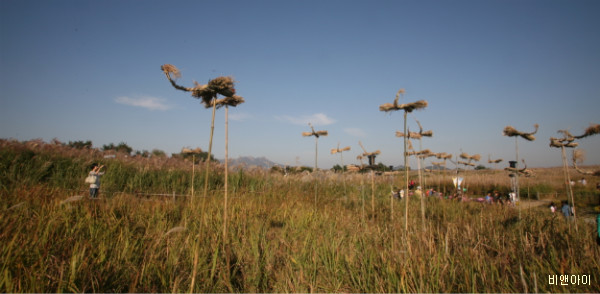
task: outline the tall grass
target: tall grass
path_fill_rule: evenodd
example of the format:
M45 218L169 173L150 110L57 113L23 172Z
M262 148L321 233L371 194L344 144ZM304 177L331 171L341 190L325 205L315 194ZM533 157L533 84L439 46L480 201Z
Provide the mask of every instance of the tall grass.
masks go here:
M68 180L60 181L52 168L46 178L39 176L45 161L31 162L47 156L54 162L54 156L37 153L28 160L2 157L0 161L12 172L2 173L0 195L0 291L7 292L188 292L194 278L194 292L516 292L533 291L536 284L539 292L599 292L600 248L593 239L595 227L580 219L580 231L576 231L559 215L551 215L544 207L526 210L520 222L514 207L457 202L427 197L425 225L428 230L421 230L421 216L409 215L409 230L405 233L403 211L396 211L392 223L389 205L390 179L379 178L375 186L375 211L361 217L360 175L348 177L348 199L344 197L342 182L337 179L320 178L319 210L314 210L313 183L297 178L239 171L231 176L230 184L235 192L230 202L227 231L228 243L224 248L222 231L223 217L221 184L216 174L212 184L213 192L203 207L198 200L193 205L181 198L136 197L134 193L107 195L98 200L61 201L74 194ZM186 191L190 176L186 169L144 167L121 162L111 162L101 189L123 187L130 189ZM548 285L548 275L591 275L591 285ZM419 201L410 201L409 207L413 212L421 208ZM73 168L86 160L71 157ZM195 275L192 271L196 255L198 264Z

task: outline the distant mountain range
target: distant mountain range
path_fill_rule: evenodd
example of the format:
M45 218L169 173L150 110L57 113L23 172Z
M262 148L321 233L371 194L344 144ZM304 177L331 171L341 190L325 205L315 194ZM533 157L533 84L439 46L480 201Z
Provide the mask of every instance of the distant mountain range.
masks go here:
M235 159L229 159L229 165L233 167L235 166L252 167L270 168L276 165L281 165L271 161L265 157L242 156ZM221 159L219 161L223 163L225 161Z

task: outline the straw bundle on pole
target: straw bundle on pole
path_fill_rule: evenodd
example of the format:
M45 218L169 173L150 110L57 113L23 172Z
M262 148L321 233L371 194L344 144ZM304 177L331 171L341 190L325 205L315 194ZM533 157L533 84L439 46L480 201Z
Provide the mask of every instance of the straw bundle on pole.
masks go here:
M577 165L577 162L583 162L585 159L585 154L583 150L579 149L574 149L573 152L572 160L573 166L577 172L581 173L580 174L596 176L600 176L600 170L594 171L589 171L580 169Z
M574 138L579 139L598 134L600 134L600 124L590 124L590 125L585 131L582 135L576 136L574 136Z
M381 153L379 149L373 152L368 152L363 145L361 141L359 141L359 145L363 150L362 156L368 158L369 162L368 168L371 170L372 193L371 194L372 214L374 217L375 211L375 203L374 199L375 195L374 179L375 159L375 157ZM393 212L393 206L391 209L392 209ZM393 216L392 219L393 221Z
M404 134L408 133L407 130L407 114L415 110L419 109L423 109L428 106L428 102L424 100L420 100L412 103L402 104L397 104L401 94L404 99L405 89L401 89L396 93L396 97L393 103L385 103L379 106L379 110L386 112L402 110L404 111ZM406 154L407 150L407 138L405 135L404 140L404 149L403 153L404 155L405 177L406 206L405 211L405 232L408 232L408 170L407 158Z
M494 166L494 169L497 170L497 164L503 161L503 159L497 159L493 160L491 159L491 155L488 154L488 163L492 164L493 162Z
M535 138L534 134L537 133L539 126L538 124L534 124L535 131L529 133L521 132L515 129L514 127L510 126L506 126L503 131L504 136L513 137L517 137L519 136L529 141L533 141L536 139Z
M197 147L198 148L194 149L187 148L183 147L181 153L186 154L192 154L192 172L191 189L191 193L192 197L190 197L190 202L192 202L192 198L193 200L195 194L194 191L195 186L194 182L195 178L195 156L201 154L202 152L201 148Z
M224 106L236 106L244 102L244 99L240 96L235 95L236 91L234 87L234 81L232 77L226 76L228 77L221 76L211 80L206 85L202 85L195 82L195 87L186 87L179 85L174 80L182 76L180 72L173 64L164 64L160 68L174 88L191 93L194 98L200 99L206 108L212 107L212 111L211 128L208 153L206 161L206 171L204 193L204 197L207 198L208 186L208 180L210 164L210 157L212 153L212 140L214 132L214 125L215 109ZM218 94L223 96L225 98L217 99Z
M340 149L339 145L341 144L338 141L338 145L336 149L331 149L331 154L340 153L341 162L342 174L344 189L344 196L347 200L347 194L346 183L344 175L344 171L343 154L344 151L348 151L352 149L351 148L350 146L346 146L346 147Z
M315 136L315 167L313 173L316 174L318 167L318 138L321 136L327 136L328 134L327 130L315 131L314 128L310 122L309 125L311 128L311 132L302 132L302 136L308 137L309 136ZM315 205L315 210L317 207L317 182L315 179L315 195L314 199Z
M575 207L573 194L571 185L570 184L570 177L568 169L568 165L566 155L566 148L573 148L578 146L578 142L574 142L574 137L566 130L559 130L558 132L563 134L565 136L562 138L558 138L550 137L550 147L559 148L561 149L561 153L563 165L563 175L565 180L565 184L568 197L571 199L571 206ZM577 213L574 211L574 219L576 220ZM577 231L577 223L575 222L576 226Z
M535 137L534 134L539 130L539 126L536 122L534 125L535 130L529 133L521 132L517 130L511 126L506 126L503 131L503 135L510 137L515 137L516 162L517 166L514 168L518 168L519 157L518 146L518 137L521 137L529 141L534 141ZM518 178L519 173L515 173L515 189L516 197L517 201L520 201L519 180L519 176ZM520 214L521 210L519 205L519 220L520 218Z

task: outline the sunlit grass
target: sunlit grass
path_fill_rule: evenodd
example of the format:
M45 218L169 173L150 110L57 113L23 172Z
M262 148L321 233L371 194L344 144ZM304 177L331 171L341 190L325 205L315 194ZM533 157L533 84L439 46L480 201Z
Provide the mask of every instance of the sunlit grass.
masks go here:
M71 164L60 165L75 173L79 165L90 160L83 158L55 157L50 154L37 153L28 160L18 161L14 151L11 156L0 157L4 170L0 192L0 292L190 292L191 279L195 279L193 292L531 292L599 292L600 248L595 241L595 226L580 218L578 231L559 215L550 215L545 206L525 210L520 220L516 209L506 206L464 203L434 198L426 198L425 231L419 213L409 213L408 232L404 228L404 210L396 210L393 223L389 206L390 178L379 177L376 183L376 199L374 212L369 208L362 214L361 176L348 175L346 196L341 179L333 177L320 179L317 210L314 205L314 187L309 176L286 177L258 172L236 172L229 177L233 192L229 207L227 244L223 244L222 176L218 170L211 179L211 197L190 203L186 197L137 197L136 191L189 193L190 171L183 168L162 168L111 161L101 189L123 189L126 193L112 194L106 193L98 200L62 201L77 194L64 178L50 167L47 178L42 177L45 161L70 160ZM591 275L590 285L548 285L548 275ZM480 183L473 182L469 190L500 188L504 188L503 174L491 173L489 184L482 175ZM529 186L550 189L554 184L532 180ZM411 197L409 204L410 211L420 211L420 201ZM364 196L370 206L370 185L366 184ZM431 177L429 181L433 186L437 179ZM590 190L581 188L581 196ZM85 168L78 182L83 182ZM476 173L467 176L477 180ZM200 173L198 183L204 183ZM196 256L197 270L193 271Z

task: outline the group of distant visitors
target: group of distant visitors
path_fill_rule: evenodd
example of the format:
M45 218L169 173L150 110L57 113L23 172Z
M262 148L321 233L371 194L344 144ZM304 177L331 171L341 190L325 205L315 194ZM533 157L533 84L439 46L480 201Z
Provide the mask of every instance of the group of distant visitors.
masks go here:
M575 208L570 205L569 204L567 200L564 200L560 203L562 203L560 210L560 211L566 219L570 219L575 213ZM549 206L551 213L555 214L557 209L556 207L554 203L555 202L551 202Z

